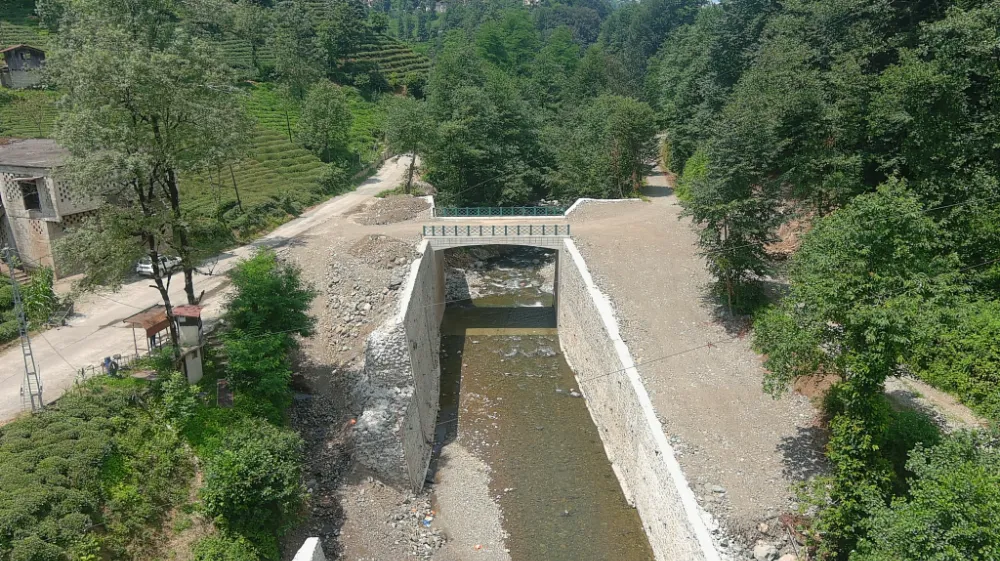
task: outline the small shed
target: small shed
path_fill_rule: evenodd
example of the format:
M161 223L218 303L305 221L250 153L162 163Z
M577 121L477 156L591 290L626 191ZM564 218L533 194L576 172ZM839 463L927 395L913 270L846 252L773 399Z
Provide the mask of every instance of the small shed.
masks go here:
M166 311L164 306L155 306L124 319L123 323L133 329L133 336L136 354L139 354L135 329L141 329L144 331L147 343L147 352L151 353L155 349L161 348L165 340L163 333L169 328L169 322L166 315Z
M42 81L42 71L45 61L45 52L41 49L24 44L20 44L0 50L0 85L8 88L19 89L28 88L36 85Z

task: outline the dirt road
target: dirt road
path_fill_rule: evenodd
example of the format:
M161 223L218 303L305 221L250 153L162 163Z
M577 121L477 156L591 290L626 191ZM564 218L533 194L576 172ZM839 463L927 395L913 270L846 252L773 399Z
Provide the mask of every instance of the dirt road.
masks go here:
M681 208L662 174L650 177L649 202L625 202L586 205L570 217L574 236L600 288L612 298L623 334L639 366L639 370L668 437L678 452L678 458L701 505L723 522L730 534L752 544L758 537L758 523L771 520L792 507L791 483L813 473L822 466L815 408L803 397L791 394L777 401L763 393L761 362L738 327L727 329L712 298L705 293L710 277L697 251L696 234L688 219L680 219Z
M158 292L145 279L126 284L119 292L87 294L76 302L76 314L69 319L67 326L43 332L32 338L33 350L44 388L43 398L49 403L59 398L73 384L78 368L100 364L104 357L135 352L132 330L121 323L123 319L161 302ZM396 187L404 176L408 159L389 160L376 174L352 192L330 199L253 243L222 254L205 264L204 271L211 274L195 274L196 292L206 291L203 316L207 323L218 319L228 281L225 274L239 260L248 256L258 247L282 247L315 231L335 217L342 215L382 191ZM0 356L0 423L12 419L24 410L20 390L25 375L19 347L15 345ZM183 283L179 276L173 279L170 292L173 302L184 302ZM138 349L144 351L142 334L139 334Z

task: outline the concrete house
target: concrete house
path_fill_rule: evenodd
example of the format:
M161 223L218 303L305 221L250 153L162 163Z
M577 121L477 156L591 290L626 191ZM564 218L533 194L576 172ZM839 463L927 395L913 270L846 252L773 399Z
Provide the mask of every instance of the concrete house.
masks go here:
M101 205L99 201L71 189L64 183L54 178L53 171L60 167L69 154L52 140L42 139L13 140L5 144L0 140L0 245L14 248L27 268L43 266L51 267L58 278L72 273L60 265L53 254L53 243L64 234L66 228L79 225Z
M0 85L8 88L21 89L37 85L42 79L42 71L45 61L45 53L40 49L26 45L16 45L0 51Z

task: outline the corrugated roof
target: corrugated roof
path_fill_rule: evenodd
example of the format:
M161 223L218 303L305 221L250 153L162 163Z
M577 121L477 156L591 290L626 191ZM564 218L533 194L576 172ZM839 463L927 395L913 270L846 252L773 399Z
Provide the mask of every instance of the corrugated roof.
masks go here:
M18 49L22 48L26 48L34 50L40 52L44 53L44 50L40 48L31 46L26 44L19 44L4 49L0 49L0 53L4 53Z

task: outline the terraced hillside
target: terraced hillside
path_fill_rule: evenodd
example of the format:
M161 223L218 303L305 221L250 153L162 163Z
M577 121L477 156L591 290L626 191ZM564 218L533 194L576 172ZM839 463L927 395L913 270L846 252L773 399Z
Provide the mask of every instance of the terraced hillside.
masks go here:
M15 2L4 5L3 12L0 16L0 49L19 44L27 44L42 48L47 46L49 37L47 31L40 28L37 19L33 14L33 2Z
M6 136L20 138L43 138L51 136L53 124L57 113L55 103L59 96L56 92L30 91L21 91L11 92L5 90L5 94L11 96L12 100L6 103L0 102L0 137Z
M354 61L376 64L381 72L391 83L393 75L400 79L408 73L426 74L430 68L430 60L425 56L414 51L404 43L394 38L379 34L366 44L362 45L352 57Z
M381 145L381 138L382 121L385 116L385 109L377 103L368 101L354 88L344 87L348 100L353 118L348 149L358 156L358 163L367 164L373 162ZM268 84L262 84L251 89L247 104L248 109L262 127L281 134L286 140L294 137L300 111L296 105L283 100L276 90Z
M244 162L233 166L232 170L227 166L212 173L186 179L182 186L184 205L195 215L206 217L212 216L218 207L231 208L236 202L236 190L233 185L234 178L245 211L272 214L272 210L285 209L292 215L303 207L318 201L322 196L320 180L326 168L325 164L309 151L289 141L286 135L268 128L258 127L254 139L254 149L251 158Z

